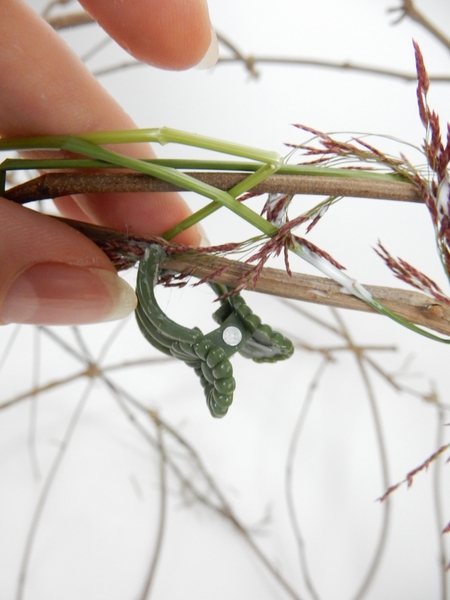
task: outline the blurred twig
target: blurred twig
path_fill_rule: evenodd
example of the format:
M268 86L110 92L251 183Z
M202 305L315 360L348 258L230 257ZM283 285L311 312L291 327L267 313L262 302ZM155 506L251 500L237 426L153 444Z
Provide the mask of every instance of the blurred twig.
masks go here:
M55 336L54 332L45 328L41 329L56 340L62 349L82 362L84 368L78 375L83 376L89 372L88 378L101 380L108 387L131 421L150 443L161 452L161 469L166 465L179 481L180 487L184 493L189 492L190 497L201 505L207 507L215 514L225 519L249 546L291 598L300 599L298 594L255 542L249 529L237 515L231 506L212 473L208 471L202 459L193 446L179 430L174 428L157 414L110 380L106 373L111 367L101 365L100 360L104 357L105 351L100 352L99 358L94 359L89 351L83 351L85 345L81 337L77 336L81 352ZM161 434L164 429L167 445L171 439L178 447L177 452L172 448L163 449L161 441L151 436L146 425L142 424L131 411L131 407L137 408L140 412L150 418ZM31 542L36 534L37 526L50 488L63 455L63 448L51 468L47 477L48 483L46 493L40 500L40 507L37 511L29 535ZM355 353L361 353L362 348L356 345L347 337L348 349ZM341 337L345 337L342 331L333 326L323 325ZM27 560L21 573L25 576L27 569ZM192 473L187 472L187 463L191 467ZM103 348L109 347L110 338ZM178 451L181 447L183 452Z
M256 69L257 65L290 66L295 67L302 66L329 69L341 71L351 71L359 73L366 73L370 75L381 76L397 79L408 82L417 82L417 77L415 73L353 63L347 61L343 62L320 59L293 57L285 57L263 56L248 55L243 59L239 56L227 57L221 56L218 60L217 66L242 62L244 67L248 70L253 78L255 72L259 78L260 73ZM96 77L100 77L125 69L147 65L136 60L128 60L115 64L94 70L93 73ZM429 80L434 83L450 83L450 75L442 74L429 74Z
M365 388L375 430L380 462L383 486L386 488L389 483L389 474L388 459L386 443L380 414L373 384L370 378L365 362L365 358L364 354L353 340L347 327L337 310L332 310L333 314L338 324L341 335L347 342L356 361L359 372ZM367 572L354 597L354 600L360 600L364 598L372 582L379 567L386 547L391 515L391 504L386 504L385 509L382 515L382 521L378 540L373 557Z
M450 50L450 39L432 23L428 19L414 4L413 0L402 0L401 6L393 7L387 10L391 13L400 12L398 18L394 21L394 25L398 23L406 17L408 17L423 27L445 46L446 48Z
M447 599L449 585L446 571L448 570L448 555L446 549L446 544L443 535L442 536L445 523L444 516L443 498L442 463L443 458L441 454L437 459L434 465L433 482L433 489L435 514L439 552L441 591L442 598ZM446 417L445 411L437 399L438 407L436 425L436 447L441 448L444 444L444 429Z
M217 37L219 42L224 46L231 50L235 58L243 63L247 69L250 75L255 79L259 78L259 73L255 67L255 60L253 56L246 57L234 43L230 40L221 34L217 32Z
M320 597L315 587L312 575L309 568L306 552L306 545L304 537L301 530L294 494L294 465L300 439L317 388L326 368L330 362L330 356L324 356L321 361L314 375L311 379L291 436L285 470L285 494L288 514L296 544L299 557L299 561L301 570L307 589L313 600L320 600Z
M62 442L47 474L37 503L34 510L32 520L27 532L27 536L23 551L18 578L16 600L22 600L25 595L25 588L31 557L38 531L46 505L56 477L80 418L89 396L93 389L93 380L89 380L87 385L76 406L68 425Z
M254 79L259 75L256 66L264 64L271 65L306 66L359 72L399 79L406 81L416 82L417 78L415 73L411 73L348 62L298 57L282 57L246 55L232 42L226 37L219 33L218 38L220 43L232 51L233 56L229 57L219 56L218 64L242 63ZM46 17L47 22L56 30L83 25L96 22L88 13L81 11L66 15ZM450 41L417 10L402 14L401 19L406 14L423 25L441 42L450 48ZM114 65L97 71L94 75L99 76L111 73L126 68L145 64L134 60ZM450 83L450 75L429 75L429 80L435 82ZM412 0L405 0L404 5L412 4ZM403 6L390 11L404 10Z
M236 515L214 477L207 469L202 458L197 452L192 444L176 429L163 419L154 411L148 409L125 390L120 388L105 376L101 375L102 380L110 390L124 412L138 432L153 446L158 446L158 442L151 436L146 426L142 424L131 410L131 406L148 416L160 431L164 431L181 447L183 454L173 451L165 455L166 464L178 480L182 490L189 493L193 499L201 505L209 508L212 512L228 521L234 529L242 538L276 581L293 600L301 600L301 598L276 566L256 543L249 530ZM186 460L194 468L195 477L185 473L186 467ZM206 491L200 491L197 480L206 485ZM183 467L178 466L177 457L183 463Z
M163 429L160 425L158 420L154 419L157 431L157 441L160 458L160 504L159 521L155 547L149 569L140 599L141 600L147 600L150 591L153 585L157 569L161 556L167 516L167 481L166 452L163 437Z
M85 11L78 11L70 14L54 16L50 16L46 17L46 20L53 29L58 30L78 26L95 23L94 19Z
M243 62L246 69L249 63L253 68L258 65L293 66L304 66L347 71L351 71L394 78L409 82L416 82L417 78L415 73L366 65L345 61L341 62L337 61L320 59L296 57L290 57L258 56L248 55L244 61L239 57L235 56L231 57L219 57L218 64L228 64L232 63ZM450 75L430 75L429 80L435 83L450 83Z

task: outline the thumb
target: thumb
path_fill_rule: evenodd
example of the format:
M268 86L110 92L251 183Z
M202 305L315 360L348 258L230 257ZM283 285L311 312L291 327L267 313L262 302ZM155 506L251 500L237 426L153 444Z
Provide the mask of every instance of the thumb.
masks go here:
M45 324L49 325L64 324L69 325L108 321L121 318L133 311L136 305L136 297L131 287L117 275L106 255L86 237L63 223L6 200L0 199L0 221L3 225L0 242L0 324L12 323Z

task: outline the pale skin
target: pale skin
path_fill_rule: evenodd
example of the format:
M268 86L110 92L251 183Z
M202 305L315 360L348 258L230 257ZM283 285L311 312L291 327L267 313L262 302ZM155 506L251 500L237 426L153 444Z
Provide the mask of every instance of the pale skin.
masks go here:
M104 321L122 317L134 309L135 293L120 279L106 256L89 240L66 225L0 198L0 323L74 324ZM55 32L21 0L2 0L0 10L0 81L2 92L0 96L0 135L4 137L85 132L135 128L132 119L101 86ZM83 6L118 43L139 59L160 68L179 70L189 68L199 63L213 42L206 0L134 0L130 2L114 2L110 0L82 0ZM189 215L189 210L180 196L174 193L112 194L65 197L55 202L64 216L135 233L159 235ZM113 148L135 157L154 157L150 146L139 144ZM195 245L200 242L199 232L193 228L182 234L176 241Z

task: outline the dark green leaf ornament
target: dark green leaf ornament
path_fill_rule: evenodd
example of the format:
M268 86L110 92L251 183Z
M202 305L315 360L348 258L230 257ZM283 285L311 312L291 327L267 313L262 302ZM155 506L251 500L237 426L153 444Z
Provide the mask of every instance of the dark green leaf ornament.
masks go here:
M221 306L213 315L213 319L221 326L205 336L198 327L190 329L174 322L161 310L155 298L154 289L161 275L161 262L167 256L161 246L155 244L148 247L140 262L137 280L138 305L136 311L136 316L139 327L144 336L155 348L184 362L194 369L200 380L204 390L208 407L213 417L219 418L224 416L232 402L236 385L231 364L229 358L236 352L257 362L274 362L289 358L294 350L292 342L269 326L262 324L258 316L254 314L240 294L235 294L220 300ZM212 283L211 286L220 299L231 290L220 284Z

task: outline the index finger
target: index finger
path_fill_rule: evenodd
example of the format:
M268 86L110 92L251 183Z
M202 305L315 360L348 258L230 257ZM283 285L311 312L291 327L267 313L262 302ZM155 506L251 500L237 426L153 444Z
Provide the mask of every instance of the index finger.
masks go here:
M139 60L158 67L175 70L188 68L199 63L206 53L212 41L212 33L206 0L135 0L131 2L111 2L111 0L81 0L82 5L105 30L113 38L126 50Z
M97 81L79 59L53 30L21 0L3 0L0 24L0 80L2 88L0 99L0 133L4 136L25 136L135 128L133 121ZM76 198L79 209L66 201L62 203L67 206L66 214L84 214L84 219L99 224L136 233L160 234L188 216L189 210L179 195L172 193L161 193L129 195L111 193ZM135 157L154 157L149 145L125 145L114 149ZM166 15L170 6L175 7L179 0L165 0L155 4L153 18L157 22L160 8ZM189 244L198 244L199 236L195 229L185 233L180 241ZM121 12L114 12L115 3L109 2L108 9L111 13L109 20L120 19ZM132 4L127 3L130 13L137 19L144 4L138 1L135 11L131 9ZM106 3L90 1L90 6L97 4L101 15L107 12ZM210 26L203 17L204 40L208 38ZM173 55L168 62L173 65ZM162 29L159 36L165 36ZM190 2L193 7L197 2ZM202 6L203 0L197 3Z

